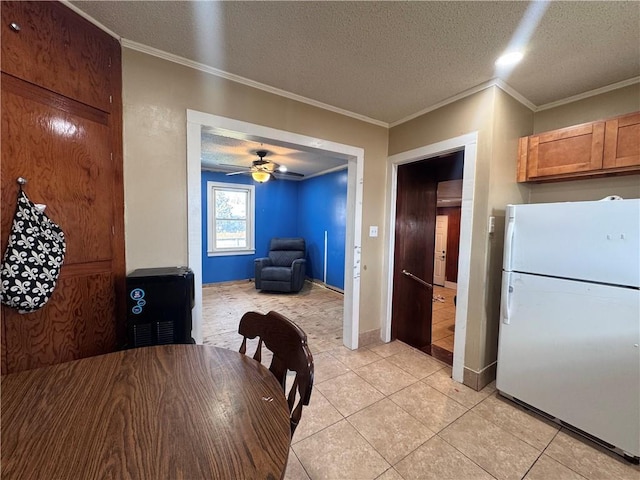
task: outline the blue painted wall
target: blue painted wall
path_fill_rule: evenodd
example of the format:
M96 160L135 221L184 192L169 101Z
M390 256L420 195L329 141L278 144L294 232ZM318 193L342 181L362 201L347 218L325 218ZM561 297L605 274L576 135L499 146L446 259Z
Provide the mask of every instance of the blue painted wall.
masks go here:
M227 176L223 173L202 171L201 179L203 284L252 278L254 274L253 266L255 258L266 256L271 238L300 236L305 238L307 246L307 277L323 280L324 260L324 231L328 232L327 278L326 283L341 289L344 289L344 263L346 216L347 170L343 170L300 182L279 180L275 182L271 181L263 184L254 183L250 177L242 175ZM255 255L241 255L209 257L207 253L207 181L242 184L254 184L256 199L256 220Z
M288 181L267 182L263 184L255 183L246 175L227 176L223 173L203 171L201 176L202 234L203 284L252 278L254 277L254 258L266 256L270 239L277 236L286 237L298 236L297 231L297 219L298 215L297 198L298 190L296 182ZM256 213L255 218L255 255L238 255L209 257L207 253L207 181L241 184L255 184Z
M298 200L298 235L305 238L307 246L307 276L324 281L324 235L327 230L327 277L325 282L329 285L344 289L344 274L346 219L347 171L344 170L313 178L299 183Z

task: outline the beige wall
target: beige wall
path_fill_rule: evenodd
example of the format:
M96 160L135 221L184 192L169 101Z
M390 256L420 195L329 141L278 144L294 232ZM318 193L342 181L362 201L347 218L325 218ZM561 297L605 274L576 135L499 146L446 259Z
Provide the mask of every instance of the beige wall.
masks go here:
M640 83L557 107L539 112L534 115L534 133L540 133L545 131L608 118L632 112L640 111ZM528 203L542 203L547 202L597 200L609 195L618 195L624 198L640 198L640 175L624 176L530 185Z
M486 258L486 284L484 304L486 322L484 323L479 342L480 365L485 368L497 360L497 346L499 323L505 217L506 205L526 203L529 192L529 186L525 184L517 184L516 179L518 143L519 138L531 134L534 118L533 112L500 89L496 89L494 108L493 148L490 166L488 204L488 214L495 217L495 233L488 235L488 248Z
M364 152L363 218L360 323L360 333L379 328L381 316L380 300L383 250L382 237L368 238L368 225L377 225L385 229L384 203L386 183L387 129L268 93L129 49L123 49L124 157L126 247L127 251L127 271L142 267L187 264L186 113L190 109L362 148Z
M465 367L478 372L492 364L496 356L500 279L505 205L511 203L596 199L612 193L626 197L640 197L640 176L632 176L542 184L516 184L517 138L533 133L640 110L640 86L636 85L534 114L497 87L492 87L388 130L344 116L235 83L129 49L123 49L123 68L125 209L127 269L164 265L187 264L186 110L191 109L363 148L365 152L364 173L360 333L380 328L382 317L384 235L371 239L367 234L369 225L378 225L384 232L390 212L385 213L386 157L478 130L478 146L473 213ZM496 232L489 235L487 225L490 214L496 217Z
M517 142L519 137L539 132L615 116L640 110L640 85L637 84L544 111L535 114L498 88L493 87L391 129L389 136L389 154L391 155L434 143L476 130L479 132L475 185L473 224L465 364L466 368L478 372L488 367L496 360L498 331L500 287L505 211L506 204L599 199L607 195L616 194L628 198L640 198L640 180L639 175L541 184L519 184L515 181L517 164ZM488 234L488 219L490 215L496 218L495 234Z
M534 128L532 133L538 133L588 122L605 119L628 113L640 111L640 82L636 84L553 108L536 112L534 118Z

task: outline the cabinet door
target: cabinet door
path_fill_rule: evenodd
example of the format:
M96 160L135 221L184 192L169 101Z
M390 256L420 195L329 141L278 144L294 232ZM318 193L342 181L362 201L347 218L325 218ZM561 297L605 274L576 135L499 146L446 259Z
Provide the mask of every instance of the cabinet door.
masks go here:
M604 122L598 122L589 124L557 130L529 137L527 169L527 178L532 181L540 177L557 176L590 171L601 169L603 160Z
M1 34L2 51L1 60L2 71L9 74L67 97L106 111L111 111L113 96L110 71L113 59L109 56L117 41L81 17L72 13L68 8L57 2L2 2L1 15L2 19Z
M604 169L636 166L640 166L640 113L631 114L614 119L606 121L603 165Z
M52 220L60 225L65 234L67 251L56 290L45 307L31 314L20 314L14 310L2 305L6 369L9 373L112 351L116 348L116 283L119 273L118 253L113 242L118 213L113 199L117 196L116 167L111 158L112 140L109 114L71 100L3 73L1 87L2 126L1 165L2 191L2 252L5 248L15 206L18 188L16 178L22 176L29 180L24 190L33 202L47 204L46 212Z

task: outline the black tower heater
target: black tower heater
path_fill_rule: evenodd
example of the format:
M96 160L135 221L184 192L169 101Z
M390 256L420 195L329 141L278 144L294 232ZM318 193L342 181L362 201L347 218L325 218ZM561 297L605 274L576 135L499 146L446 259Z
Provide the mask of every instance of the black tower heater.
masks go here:
M127 326L128 348L163 344L184 343L196 343L191 336L192 324L192 309L194 305L194 274L188 267L165 267L133 270L127 277Z

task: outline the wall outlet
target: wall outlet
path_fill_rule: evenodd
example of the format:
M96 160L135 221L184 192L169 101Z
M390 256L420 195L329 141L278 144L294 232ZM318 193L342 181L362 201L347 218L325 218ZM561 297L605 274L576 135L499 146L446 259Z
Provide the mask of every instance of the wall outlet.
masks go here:
M370 226L369 229L369 237L377 237L378 235L378 226Z

